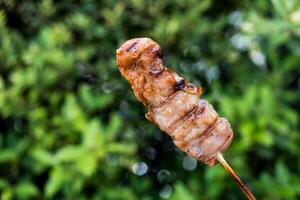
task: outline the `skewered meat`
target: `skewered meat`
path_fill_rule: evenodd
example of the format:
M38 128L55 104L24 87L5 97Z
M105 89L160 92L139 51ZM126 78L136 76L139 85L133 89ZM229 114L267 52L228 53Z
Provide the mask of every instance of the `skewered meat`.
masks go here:
M199 98L202 92L201 88L189 82L164 66L163 61L163 55L160 46L155 42L148 38L137 38L126 41L117 51L117 64L122 75L132 86L135 96L148 108L147 119L154 122L163 131L170 135L176 145L190 156L202 161L210 166L214 166L217 162L216 153L225 151L232 141L233 135L229 122L224 118L220 118L212 106L205 100Z

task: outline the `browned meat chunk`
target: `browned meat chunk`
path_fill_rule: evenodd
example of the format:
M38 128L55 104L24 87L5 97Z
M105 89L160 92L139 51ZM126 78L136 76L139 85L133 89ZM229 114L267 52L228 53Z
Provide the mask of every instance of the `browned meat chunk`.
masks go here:
M135 95L144 105L148 107L149 111L146 115L147 119L157 124L159 128L168 134L173 138L175 144L190 156L202 161L211 166L215 165L216 161L216 153L225 151L232 141L233 135L230 125L225 118L220 118L211 105L205 100L199 99L202 89L190 83L163 65L162 54L159 44L148 38L136 38L125 42L117 51L117 64L122 75L130 82Z

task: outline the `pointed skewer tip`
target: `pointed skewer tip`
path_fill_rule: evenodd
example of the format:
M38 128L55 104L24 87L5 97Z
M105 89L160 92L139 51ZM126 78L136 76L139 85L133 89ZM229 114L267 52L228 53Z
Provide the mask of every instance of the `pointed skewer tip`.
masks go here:
M240 188L247 197L250 200L256 200L255 196L252 193L248 188L242 181L234 171L231 167L226 161L223 156L222 153L218 152L216 156L216 157L219 162L231 176L234 180L239 186Z

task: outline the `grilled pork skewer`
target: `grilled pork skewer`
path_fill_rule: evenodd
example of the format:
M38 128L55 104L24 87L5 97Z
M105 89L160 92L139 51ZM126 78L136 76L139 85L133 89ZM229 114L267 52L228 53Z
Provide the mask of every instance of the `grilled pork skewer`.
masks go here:
M135 95L148 109L146 116L148 120L153 122L162 130L172 137L174 144L190 156L207 164L213 167L218 161L226 168L226 162L221 155L231 143L233 136L233 132L227 119L219 117L217 113L211 105L206 100L198 98L202 92L201 88L189 82L164 66L163 61L163 55L160 46L155 42L148 38L137 38L126 41L117 51L117 64L122 75L131 84ZM242 190L251 197L251 192L243 185ZM250 199L255 199L253 195ZM234 180L240 180L238 177Z

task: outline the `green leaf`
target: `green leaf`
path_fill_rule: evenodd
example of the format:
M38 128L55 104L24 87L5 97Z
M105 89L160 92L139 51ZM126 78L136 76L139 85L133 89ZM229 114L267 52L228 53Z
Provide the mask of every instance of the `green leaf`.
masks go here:
M192 192L187 189L185 185L180 182L176 184L174 188L174 194L171 196L170 200L183 200L181 199L188 200L195 200L196 198L194 197Z
M107 150L107 152L114 153L126 154L131 155L136 151L136 146L135 144L119 143L108 143L106 148Z
M12 200L13 198L13 193L14 193L12 189L11 188L8 188L4 189L1 193L1 200Z
M2 190L7 187L9 186L9 184L5 179L1 178L0 179L0 190Z
M263 131L265 132L256 132L255 135L256 140L261 144L267 146L271 146L273 143L273 138L271 133L267 131Z
M271 1L273 4L275 8L275 9L279 15L283 18L287 17L288 13L288 9L287 9L285 4L284 1L285 0L271 0Z
M30 153L35 160L39 163L44 165L49 166L53 163L54 159L52 154L46 150L41 148L34 148Z
M3 163L10 162L16 159L17 157L17 153L15 149L2 149L0 155L0 163Z
M279 162L276 165L275 171L276 177L276 178L280 184L284 185L288 185L289 184L290 174L288 170L284 164L285 163Z
M84 155L85 151L81 146L69 145L62 148L56 153L54 158L56 162L67 162L79 160L82 155Z
M82 133L83 135L83 145L88 149L99 149L103 151L105 137L104 139L102 132L103 131L100 122L96 119L92 119L87 125L84 132Z
M19 199L28 199L33 198L38 196L39 192L38 188L32 183L30 182L22 182L18 184L15 189L17 195Z
M75 129L80 130L84 129L85 120L85 116L74 95L67 95L66 98L65 102L62 109L62 114L66 121L72 124L72 125Z
M60 167L55 167L55 168L51 170L50 174L50 178L48 179L46 184L45 187L45 193L46 197L50 198L54 196L62 187L66 177L66 172Z
M113 95L111 94L103 94L105 93L99 94L93 94L94 91L86 85L82 85L80 88L79 92L80 94L80 98L82 102L87 109L91 111L104 108L113 102Z
M91 152L88 152L82 156L78 159L76 167L84 176L89 177L94 174L97 167L97 157L95 153Z
M122 122L120 116L116 114L113 114L110 119L110 122L107 128L106 127L106 131L105 135L106 133L110 138L114 136L115 136L115 135L120 128L122 124Z

